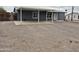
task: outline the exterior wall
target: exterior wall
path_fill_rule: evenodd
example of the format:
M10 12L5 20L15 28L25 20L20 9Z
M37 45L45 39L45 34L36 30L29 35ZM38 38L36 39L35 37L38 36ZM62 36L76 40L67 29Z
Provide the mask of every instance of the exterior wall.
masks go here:
M25 20L27 21L30 20L28 21L35 20L37 19L32 19L32 11L23 11L22 14L23 22Z
M71 15L66 15L66 20L71 20Z
M34 12L34 11L28 10L23 10L22 13L22 17L23 19L21 20L26 21L37 21L39 19L33 19L32 16L32 12ZM46 19L46 11L40 11L39 15L40 13L39 17L40 16L39 20L40 18L40 21L45 21ZM20 11L18 11L17 15L17 19L20 20ZM35 11L35 12L39 12L37 11Z
M79 14L73 14L73 20L79 20L78 18ZM66 14L66 19L69 20L71 20L71 14L67 15Z
M65 20L65 13L63 12L59 12L58 15L58 20Z
M54 12L53 14L54 20L64 20L65 18L65 13L63 12Z
M53 20L58 20L58 14L59 13L55 12L53 14Z
M75 20L79 20L78 18L78 14L73 14L73 19Z
M46 11L40 11L40 21L46 21Z
M38 19L33 19L32 14L34 11L32 10L23 10L22 13L22 17L23 19L21 20L26 21L38 21ZM50 20L51 22L53 17L53 20L64 20L65 18L65 13L63 12L53 12L53 16L52 13L51 11L51 14L52 18ZM46 21L46 13L48 12L44 11L40 11L39 14L39 21ZM20 20L20 11L18 9L17 16L17 20ZM34 12L39 12L37 10ZM48 20L49 20L49 19L48 18Z

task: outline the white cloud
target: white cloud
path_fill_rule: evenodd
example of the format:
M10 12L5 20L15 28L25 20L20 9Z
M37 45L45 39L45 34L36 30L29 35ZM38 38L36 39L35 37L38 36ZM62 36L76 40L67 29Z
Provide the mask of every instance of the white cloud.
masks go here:
M14 7L12 6L3 6L4 9L9 12L13 12Z

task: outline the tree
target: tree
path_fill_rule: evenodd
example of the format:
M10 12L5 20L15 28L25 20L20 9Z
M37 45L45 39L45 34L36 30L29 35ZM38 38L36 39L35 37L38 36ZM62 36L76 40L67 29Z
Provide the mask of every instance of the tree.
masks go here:
M1 12L6 12L6 10L0 7L0 12L3 13Z

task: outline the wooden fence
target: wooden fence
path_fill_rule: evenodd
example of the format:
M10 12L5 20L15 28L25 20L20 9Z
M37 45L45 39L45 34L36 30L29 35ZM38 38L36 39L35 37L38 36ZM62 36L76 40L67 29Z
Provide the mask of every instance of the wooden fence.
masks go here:
M10 13L6 12L2 13L0 13L0 21L10 21L10 15L11 17Z

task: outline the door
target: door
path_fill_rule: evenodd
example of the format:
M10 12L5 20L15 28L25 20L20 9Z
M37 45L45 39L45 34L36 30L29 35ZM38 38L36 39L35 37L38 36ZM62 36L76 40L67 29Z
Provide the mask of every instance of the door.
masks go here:
M58 20L58 13L54 13L54 20Z
M48 21L51 21L52 19L52 14L53 13L49 12L48 11L47 16Z

